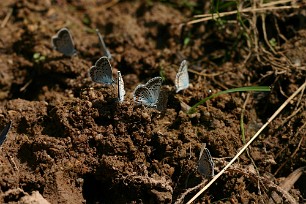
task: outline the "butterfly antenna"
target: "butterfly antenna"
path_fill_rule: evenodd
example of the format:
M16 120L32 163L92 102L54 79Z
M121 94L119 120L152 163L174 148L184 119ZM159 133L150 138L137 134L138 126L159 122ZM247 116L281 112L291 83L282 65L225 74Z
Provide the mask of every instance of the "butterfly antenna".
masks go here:
M111 59L112 58L111 54L107 48L104 41L102 36L100 32L99 33L99 29L96 29L96 32L98 36L99 40L99 44L102 49L103 55L108 57L108 59Z

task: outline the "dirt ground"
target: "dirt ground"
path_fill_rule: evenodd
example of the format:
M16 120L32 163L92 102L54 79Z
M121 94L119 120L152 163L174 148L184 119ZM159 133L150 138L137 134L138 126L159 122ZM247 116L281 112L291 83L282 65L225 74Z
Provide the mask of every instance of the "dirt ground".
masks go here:
M11 120L12 127L0 151L0 203L32 203L28 198L33 194L51 203L175 203L185 191L203 182L203 178L197 171L197 164L202 143L206 143L215 163L215 175L230 161L244 144L242 139L241 114L243 119L245 135L247 142L284 101L305 82L306 70L306 21L305 4L298 9L276 10L264 13L265 21L259 13L255 25L244 22L245 29L230 21L237 19L236 15L227 21L207 21L187 26L181 26L196 14L209 13L211 0L204 4L199 1L122 1L12 0L0 1L0 131ZM305 125L306 103L304 91L292 100L288 105L232 167L228 170L206 191L197 199L197 203L268 203L273 195L278 194L279 203L292 203L288 197L292 198L298 203L306 203L306 175L302 174L294 180L289 174L306 166L306 130ZM92 82L88 74L89 69L102 54L95 31L96 27L100 30L113 57L112 62L114 77L118 69L122 73L127 94L124 103L116 103L116 87L103 85ZM133 91L139 83L144 83L154 76L163 76L163 88L168 94L167 110L162 114L151 108L135 106L132 96ZM62 26L70 29L78 55L71 57L66 57L51 48L51 38ZM227 89L252 85L272 86L271 92L241 92L222 95L201 105L193 115L188 115L182 104L192 105L213 93ZM174 88L174 79L182 58L189 61L190 88L176 94ZM198 190L187 193L182 202L187 202ZM269 40L275 40L274 51L267 45L265 37ZM252 35L252 26L258 28L256 35ZM284 187L284 181L290 181L291 185ZM254 44L247 40L257 39ZM244 34L250 31L249 38Z

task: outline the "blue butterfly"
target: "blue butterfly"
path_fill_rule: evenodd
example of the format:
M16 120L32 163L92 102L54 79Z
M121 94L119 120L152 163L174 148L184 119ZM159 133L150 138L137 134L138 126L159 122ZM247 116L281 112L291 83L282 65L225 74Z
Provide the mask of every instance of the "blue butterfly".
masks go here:
M203 177L208 178L212 178L214 175L214 163L211 156L209 151L206 147L206 144L204 143L201 148L200 157L198 163L198 171Z
M187 89L189 87L189 83L188 66L188 62L185 60L184 59L181 63L180 67L176 76L175 83L176 89L176 93L177 93L182 90Z
M98 29L96 29L96 33L97 33L99 39L99 43L103 53L103 56L107 56L110 61L112 58L110 51L108 50L103 39L103 38Z
M61 28L57 33L57 34L52 37L51 42L53 49L54 49L60 52L66 56L72 56L76 54L77 52L74 47L74 45L70 32L67 28Z
M0 145L2 145L5 140L8 133L11 127L12 122L10 121L5 127L2 131L0 135Z
M110 85L114 83L114 81L112 75L112 68L110 63L107 57L105 56L102 57L96 61L95 65L90 68L89 73L90 76L92 80L93 81L97 83L101 83Z
M134 101L139 104L142 104L149 107L154 107L156 108L158 101L159 96L162 83L162 78L160 77L155 77L151 79L145 84L139 84L135 89L133 95Z
M117 77L118 94L118 100L119 102L123 102L124 101L124 97L126 93L124 89L124 82L120 71L117 72L118 76L117 75L118 79Z

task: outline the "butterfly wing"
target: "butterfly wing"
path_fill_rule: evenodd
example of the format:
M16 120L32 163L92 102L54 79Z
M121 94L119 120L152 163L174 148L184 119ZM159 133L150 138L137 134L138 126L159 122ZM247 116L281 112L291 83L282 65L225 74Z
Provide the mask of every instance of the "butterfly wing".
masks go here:
M126 93L124 89L124 82L120 71L116 72L118 73L117 86L118 84L118 98L119 102L123 102L124 101L124 97Z
M202 148L199 161L198 162L198 170L200 174L206 178L212 178L214 175L214 163L211 156L209 151L206 147L202 147Z
M104 56L102 57L96 61L95 65L90 68L89 74L92 80L93 81L97 83L102 83L110 85L113 84L114 81L112 77L112 68L108 59L106 56Z
M11 124L13 122L10 121L5 127L2 131L0 135L0 145L2 145L5 140L9 130L10 130Z
M135 89L133 95L134 101L139 104L142 104L147 106L151 106L150 97L151 99L151 94L149 90L145 85L141 84L139 84Z
M151 79L145 84L146 85L141 84L136 87L134 93L134 101L140 104L142 104L151 107L156 107L159 95L162 82L162 78L160 77L155 77Z
M56 35L52 37L52 48L56 50L67 56L71 56L75 54L76 54L76 50L74 49L74 45L70 32L67 28L63 28L59 30Z
M104 56L108 57L108 59L111 59L112 57L110 52L107 48L103 39L103 38L98 29L96 29L96 33L97 33L99 39L99 43L102 50Z
M179 70L176 76L175 83L176 89L176 93L177 93L182 90L187 89L189 87L189 83L188 66L188 62L185 60L184 59L181 63Z
M148 100L151 105L149 106L156 106L156 104L158 100L162 83L162 78L160 77L155 77L151 79L144 85L148 88L148 89L150 93L150 98L149 96Z

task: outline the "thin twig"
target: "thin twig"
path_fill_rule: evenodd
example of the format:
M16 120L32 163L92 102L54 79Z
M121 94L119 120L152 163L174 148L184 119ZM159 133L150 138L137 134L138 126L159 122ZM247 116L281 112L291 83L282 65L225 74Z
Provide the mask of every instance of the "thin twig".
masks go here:
M220 75L224 73L225 72L220 72L211 74L201 73L203 72L198 72L194 70L189 69L188 72L189 72L199 75L207 77L212 77Z
M113 6L119 2L119 0L113 0L107 3L103 4L104 9L107 9Z
M302 100L302 98L304 94L305 88L301 91L301 92L300 96L296 105L295 110L297 110L299 105L300 105L300 104Z
M205 184L207 181L208 180L203 180L201 183L196 186L193 187L188 189L183 193L181 194L174 204L179 204L183 203L184 199L186 196L187 195L193 191L198 189L205 185Z
M12 7L11 10L10 8L6 16L2 22L1 24L1 28L4 28L11 16L13 12L13 11Z
M283 124L279 125L276 129L275 127L276 130L281 128L282 127L294 116L304 107L302 105L301 107L294 111L290 116L286 117L286 119L281 123Z
M291 156L293 158L296 154L300 148L301 145L304 139L304 135L300 140L297 147ZM306 124L302 125L305 126L305 125Z
M244 120L244 114L246 107L247 104L249 100L250 94L251 93L248 93L244 103L242 109L240 117L240 125L241 131L242 141L244 145L246 141L245 135Z
M273 16L274 24L278 34L281 39L283 39L287 44L288 41L285 36L281 33L279 26L276 19L275 20L275 16Z
M252 1L252 9L253 7L252 16L252 20L249 20L251 27L253 31L252 33L253 33L254 42L254 46L256 57L259 62L261 62L261 60L259 56L259 41L257 25L257 16L255 11L256 7L256 1ZM253 41L249 42L252 43L252 42Z
M189 25L193 24L210 20L219 18L221 17L233 15L238 13L238 12L236 9L235 11L231 11L222 13L215 14L217 13L210 14L206 14L194 16L201 19L199 19L193 20L186 23L188 25ZM243 9L240 11L239 12L243 13L254 12L259 12L275 10L280 10L296 8L300 8L300 6L282 6L278 7L260 8L252 9L254 8L249 8ZM199 17L204 17L202 18Z
M275 49L274 49L268 39L266 30L266 26L265 22L266 18L266 14L262 13L261 16L262 22L262 26L264 38L265 41L268 46L273 53L275 56L276 54Z
M275 1L263 4L261 4L261 7L267 7L274 6L278 4L281 4L292 3L292 0L281 0L279 1Z
M245 8L239 11L238 10L225 12L219 13L220 14L215 13L211 14L212 13L206 14L200 14L192 16L195 18L199 18L210 17L215 18L216 16L220 17L227 16L235 14L239 12L240 13L254 12L259 11L265 11L270 9L272 10L276 10L280 8L286 9L293 8L299 8L299 6L289 6L271 7L270 5L268 6L265 4L260 4L262 5L258 8L254 9L253 7L254 3L252 6L252 7ZM212 16L213 15L215 16Z

